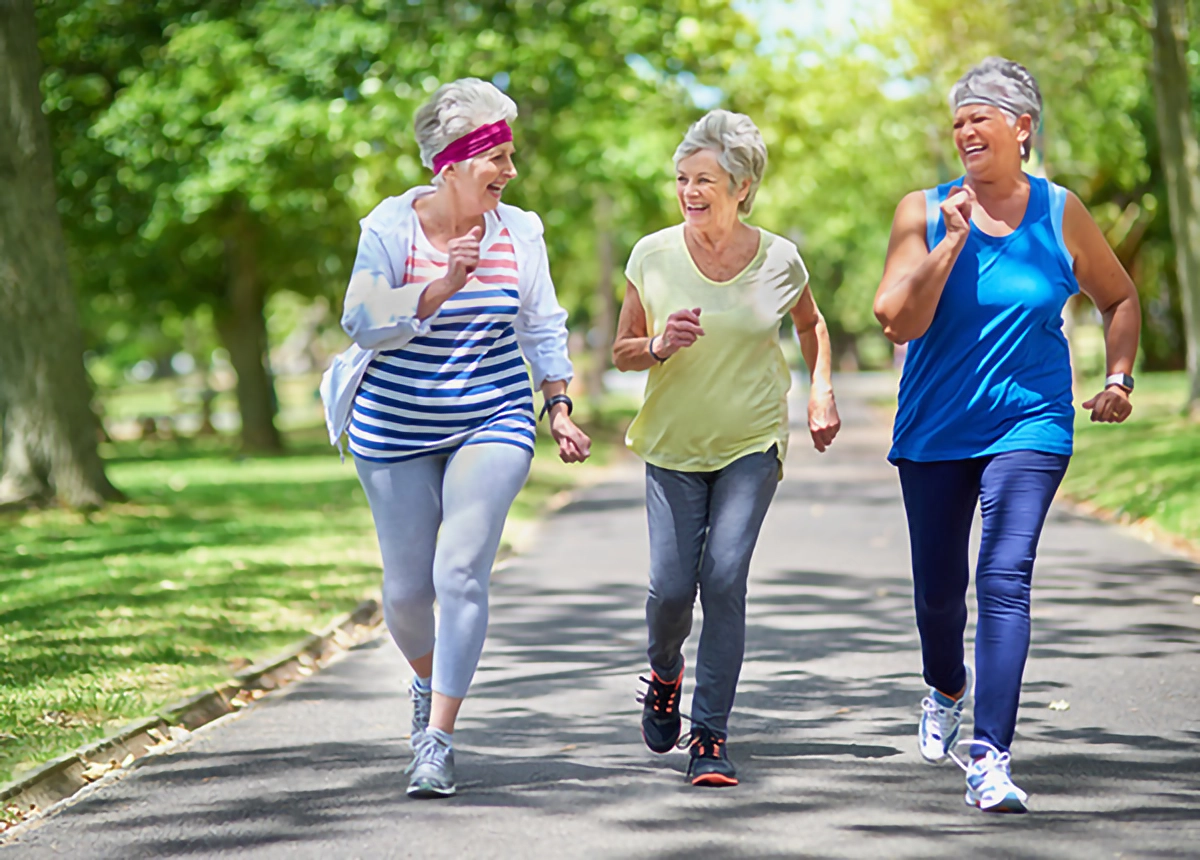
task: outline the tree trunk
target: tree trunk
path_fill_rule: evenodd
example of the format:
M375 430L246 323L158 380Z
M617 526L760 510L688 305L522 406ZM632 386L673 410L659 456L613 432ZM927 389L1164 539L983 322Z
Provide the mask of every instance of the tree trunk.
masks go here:
M277 405L273 383L268 367L268 341L264 315L265 305L265 292L257 261L252 230L243 221L239 229L226 237L225 242L228 281L225 300L214 314L215 326L236 373L236 393L242 425L242 446L245 451L255 453L277 453L283 450L282 439L274 423Z
M595 315L593 320L592 335L588 340L592 355L589 365L588 394L597 404L604 392L603 378L610 365L617 311L613 285L615 262L613 226L613 201L602 191L595 204L595 221L597 252L597 273Z
M1200 414L1200 174L1200 145L1197 141L1190 102L1187 62L1187 0L1154 0L1155 15L1151 31L1153 47L1153 74L1162 164L1167 192L1172 236L1175 248L1187 343L1188 412Z
M108 480L98 451L99 425L90 405L93 393L82 359L82 333L66 263L65 242L57 209L48 129L41 108L40 78L41 70L32 0L0 3L0 189L0 329L0 402L5 403L3 474L0 478L0 504L57 501L72 507L93 507L121 496Z

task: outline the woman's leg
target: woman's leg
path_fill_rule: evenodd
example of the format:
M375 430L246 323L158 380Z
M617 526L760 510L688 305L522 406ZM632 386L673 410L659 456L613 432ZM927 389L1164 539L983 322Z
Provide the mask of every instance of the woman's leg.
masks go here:
M692 712L693 725L702 725L723 738L726 734L728 717L731 712L744 655L746 588L751 558L761 526L779 481L779 462L776 450L744 456L716 473L712 486L708 532L699 571L699 589L704 618L698 649Z
M709 473L690 473L665 469L646 464L646 495L650 556L650 574L646 613L648 629L648 656L651 669L661 680L670 682L678 679L683 667L682 647L691 630L700 559L704 543L709 511Z
M1030 597L1033 568L1040 534L1053 497L1067 469L1070 457L1031 451L1012 451L992 456L983 471L981 485L982 538L976 573L976 587L979 609L975 643L976 671L975 738L986 741L1002 752L1009 750L1015 730L1022 676L1030 642Z
M449 457L442 486L443 515L433 566L433 581L439 606L438 644L433 661L433 707L430 726L451 734L458 710L469 688L483 648L488 622L488 582L509 508L527 478L532 454L522 448L502 442L465 445Z
M434 455L397 463L377 463L356 459L355 464L372 512L383 560L382 612L392 637L419 677L429 678L435 639L433 604L435 597L433 573L436 541L442 515L442 486L446 457Z
M929 462L899 461L898 466L909 530L916 616L921 641L924 678L929 686L951 698L958 698L966 683L963 640L967 617L966 597L969 581L969 549L970 531L977 501L983 460L962 460Z

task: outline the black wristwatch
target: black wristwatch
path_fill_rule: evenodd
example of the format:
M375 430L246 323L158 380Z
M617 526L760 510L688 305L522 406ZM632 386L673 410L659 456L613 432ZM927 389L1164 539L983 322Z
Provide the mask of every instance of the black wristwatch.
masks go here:
M1105 388L1114 385L1120 387L1128 393L1132 392L1134 388L1134 379L1131 375L1124 373L1117 373L1106 376L1105 384Z
M545 399L544 403L538 418L539 421L544 418L550 409L554 406L561 403L566 405L569 416L573 410L573 402L569 396L565 394L557 394Z

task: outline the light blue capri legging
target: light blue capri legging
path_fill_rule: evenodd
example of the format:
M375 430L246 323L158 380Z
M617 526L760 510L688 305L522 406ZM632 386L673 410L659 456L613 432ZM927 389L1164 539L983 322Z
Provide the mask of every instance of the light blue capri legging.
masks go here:
M398 463L379 463L356 459L356 467L372 511L383 560L383 611L391 636L410 662L434 651L432 690L456 698L465 698L482 652L488 621L488 582L509 508L527 478L532 455L524 448L502 443L467 444L448 454L433 454ZM439 604L440 614L435 647L434 600Z

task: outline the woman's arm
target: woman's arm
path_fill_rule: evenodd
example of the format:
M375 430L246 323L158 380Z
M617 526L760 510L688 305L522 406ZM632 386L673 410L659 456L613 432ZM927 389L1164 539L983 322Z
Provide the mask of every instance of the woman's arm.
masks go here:
M544 242L539 244L538 253L533 261L536 268L526 295L521 297L521 306L513 325L521 351L531 368L535 386L539 388L546 399L565 394L574 372L568 353L567 312L559 305L551 276ZM566 403L556 403L549 411L551 434L558 446L560 459L565 463L583 462L589 456L591 440L573 421Z
M832 369L831 346L827 326L816 304L810 288L805 287L799 299L790 312L799 340L803 357L810 374L810 393L808 409L809 426L814 445L819 452L825 451L840 430L840 419L835 402L831 376Z
M1074 259L1074 270L1082 292L1092 299L1103 318L1105 338L1107 375L1132 372L1140 335L1141 313L1135 286L1084 205L1074 193L1068 193L1064 212L1063 237L1068 251ZM1132 411L1128 391L1114 384L1083 404L1083 408L1092 410L1091 421L1118 423L1124 421Z
M969 235L971 209L975 201L974 193L968 186L954 191L940 207L946 226L946 236L931 250L926 247L926 221L924 192L912 192L903 198L895 213L883 276L875 298L874 312L889 340L901 344L922 336L931 324L947 279Z
M627 279L626 292L619 318L612 354L614 366L621 371L645 370L666 359L681 349L691 346L704 332L699 319L702 310L698 308L677 311L668 316L663 335L649 337L645 311L636 287Z

